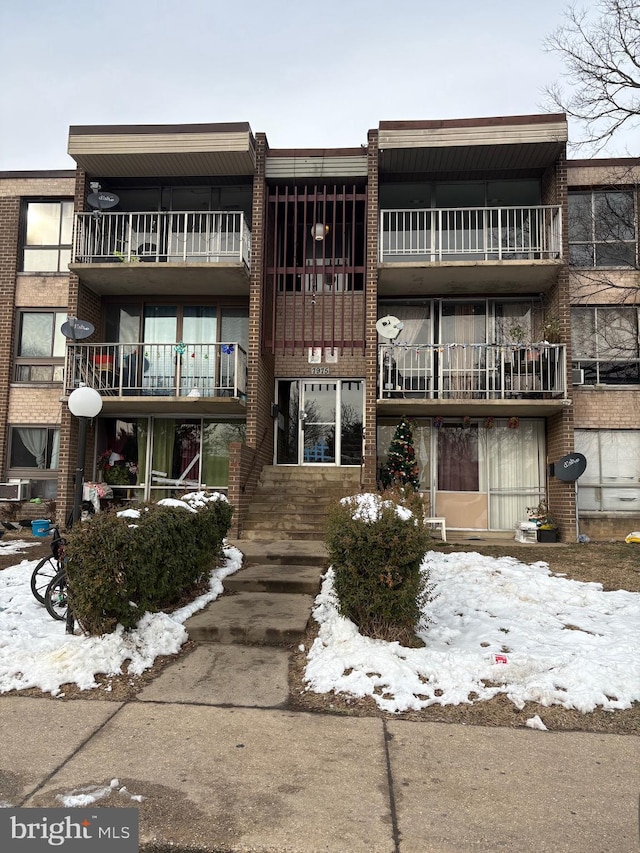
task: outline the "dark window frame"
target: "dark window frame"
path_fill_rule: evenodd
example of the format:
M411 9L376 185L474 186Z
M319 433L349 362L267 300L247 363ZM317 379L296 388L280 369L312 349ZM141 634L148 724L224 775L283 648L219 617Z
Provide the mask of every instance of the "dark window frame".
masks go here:
M637 196L634 187L596 187L589 189L570 189L568 195L569 262L571 266L587 269L636 269L638 265L638 221ZM603 235L597 232L604 220L598 216L598 201L607 196L628 196L632 207L629 220L620 218L621 214L611 206L613 221L608 228L611 233ZM589 198L589 212L581 215L589 220L572 221L572 199ZM632 236L621 238L613 233L617 229L627 229ZM575 236L575 231L582 231L581 239Z
M74 199L69 197L53 198L30 198L24 200L21 217L22 221L20 248L20 271L32 274L51 273L64 273L68 271L67 266L62 264L61 257L63 252L68 253L70 263L73 240L73 229ZM53 206L57 205L59 209L58 224L58 242L49 244L28 244L29 207L36 204ZM37 253L40 252L57 252L56 268L32 269L27 269L26 258L26 253ZM72 221L72 230L68 244L62 241L62 232L64 219L63 210L63 205L70 205Z
M14 382L29 383L62 384L64 380L63 370L65 361L65 351L59 356L54 355L57 323L55 316L67 318L67 309L58 306L41 308L23 307L19 308L16 313L16 335L14 359ZM50 350L51 354L47 356L30 356L21 354L23 328L25 315L47 314L53 317L51 331ZM44 368L51 368L51 378L45 378L37 375L38 371L42 372Z

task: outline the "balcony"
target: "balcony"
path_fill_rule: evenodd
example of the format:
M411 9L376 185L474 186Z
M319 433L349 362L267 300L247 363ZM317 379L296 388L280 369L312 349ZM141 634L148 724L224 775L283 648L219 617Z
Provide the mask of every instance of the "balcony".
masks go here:
M533 207L515 207L385 210L381 211L379 253L379 294L392 294L402 290L404 295L430 295L440 293L445 289L450 293L477 293L489 288L492 292L527 293L545 291L554 283L562 262L562 233L561 210L559 206L537 206Z
M465 415L507 417L512 415L541 416L553 413L569 404L566 392L566 345L544 344L527 345L455 344L383 345L379 346L378 409L379 414L406 414Z
M98 294L127 295L133 286L140 295L175 294L177 272L181 288L195 295L226 294L249 294L250 234L243 212L145 212L131 213L94 211L94 213L76 213L71 269Z
M156 412L166 413L175 412L221 413L230 414L246 412L247 360L246 351L235 342L210 344L180 342L176 344L153 344L137 343L115 344L71 344L66 348L65 391L67 395L81 384L94 388L102 395L104 411L125 411L129 414Z

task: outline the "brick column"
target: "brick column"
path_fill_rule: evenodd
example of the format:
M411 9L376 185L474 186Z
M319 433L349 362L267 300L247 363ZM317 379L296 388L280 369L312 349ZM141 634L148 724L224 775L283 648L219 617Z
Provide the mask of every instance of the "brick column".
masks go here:
M377 414L376 410L377 390L377 335L375 327L377 317L379 203L378 193L379 181L378 150L378 130L370 130L368 136L367 168L368 176L366 211L366 258L365 301L365 373L366 383L365 406L365 455L362 486L367 490L375 490L376 486L377 456L376 452L377 432Z
M10 197L0 198L0 428L2 437L0 441L0 475L4 480L8 463L7 456L7 423L11 375L15 342L15 301L16 279L19 251L20 197Z

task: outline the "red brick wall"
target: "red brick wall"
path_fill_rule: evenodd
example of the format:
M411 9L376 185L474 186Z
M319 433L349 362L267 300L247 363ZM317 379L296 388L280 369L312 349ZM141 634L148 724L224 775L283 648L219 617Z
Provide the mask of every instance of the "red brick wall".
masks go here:
M365 352L366 356L365 378L366 382L365 413L365 459L363 471L363 487L374 491L376 484L376 443L377 421L376 405L377 391L377 335L375 327L378 313L378 248L379 208L378 131L370 131L368 135L368 148L367 157L368 171L366 232L367 236L366 255L366 278L365 282L366 300L365 306L366 328Z
M6 455L7 443L7 420L14 347L15 323L15 309L14 311L19 242L20 197L0 197L0 431L0 474L4 480L7 463Z

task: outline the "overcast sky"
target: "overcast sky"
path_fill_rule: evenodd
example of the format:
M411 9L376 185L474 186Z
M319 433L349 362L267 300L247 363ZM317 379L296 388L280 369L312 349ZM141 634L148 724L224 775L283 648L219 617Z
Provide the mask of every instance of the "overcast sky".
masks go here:
M544 52L541 41L562 22L562 3L555 0L448 0L312 0L227 1L211 0L0 0L0 170L74 168L66 152L69 124L136 124L247 121L254 132L264 131L272 148L360 146L381 120L437 119L526 114L544 111L543 88L558 78L563 68L558 57ZM621 138L599 156L628 156L628 140ZM569 130L577 139L578 127Z

